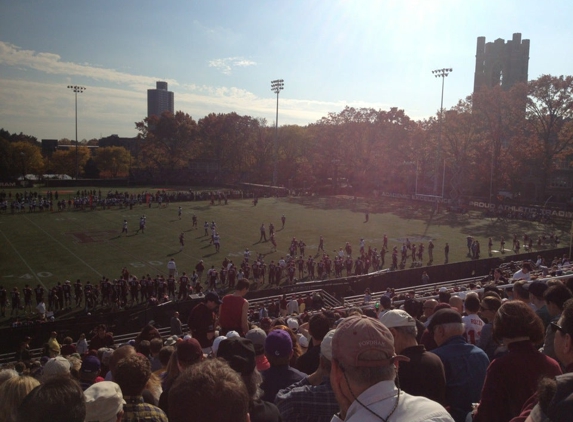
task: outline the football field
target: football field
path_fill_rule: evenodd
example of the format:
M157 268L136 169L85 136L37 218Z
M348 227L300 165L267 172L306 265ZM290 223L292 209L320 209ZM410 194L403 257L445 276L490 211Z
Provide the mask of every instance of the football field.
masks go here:
M501 256L499 246L501 235L506 239L506 257L511 258L512 234L535 236L557 231L562 236L561 245L567 245L569 241L567 234L539 223L519 221L497 221L442 212L436 214L431 204L384 200L379 203L357 204L346 198L262 198L255 207L250 199L229 200L228 205L211 204L207 201L171 203L168 207L137 205L130 209L48 211L31 213L0 214L0 285L9 291L15 286L21 289L27 284L33 287L40 284L47 288L66 280L98 283L103 276L113 279L119 277L123 268L139 277L146 275L167 274L167 262L174 257L179 272L191 273L198 261L203 259L207 269L212 265L219 269L224 258L228 257L237 264L241 262L245 248L251 249L251 259L263 253L266 264L286 256L291 238L302 239L306 244L306 255L316 255L320 235L324 237L326 253L332 253L350 242L356 255L361 237L365 239L366 245L381 250L384 233L388 236L390 253L386 255L385 269L390 265L392 246L401 246L407 238L413 243L423 242L425 246L424 263L428 262L427 245L431 238L435 244L434 264L444 263L444 246L447 241L450 246L449 262L467 260L466 236L472 236L480 241L482 257L487 257L487 238L494 238L493 256ZM204 236L204 221L216 223L221 240L221 250L217 253L208 236ZM261 223L267 228L272 221L276 228L277 251L273 251L270 242L259 242ZM144 214L146 219L145 233L137 232L139 220ZM198 217L198 229L192 229L192 214ZM180 252L179 237L184 232L185 246ZM124 218L128 223L128 233L121 235ZM370 210L369 221L365 221L364 206ZM284 213L287 224L282 228L281 217ZM178 217L178 206L182 206L182 218Z

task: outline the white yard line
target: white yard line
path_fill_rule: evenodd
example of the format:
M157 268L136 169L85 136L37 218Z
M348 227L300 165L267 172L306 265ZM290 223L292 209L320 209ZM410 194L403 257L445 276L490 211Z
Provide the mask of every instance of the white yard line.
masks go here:
M100 273L81 258L73 252L48 232L47 232L31 220L26 216L25 217L26 219L44 233L56 242L63 248L76 258L90 269L95 272L98 276L102 276L102 274Z
M44 288L44 289L48 290L46 286L37 275L35 272L28 263L18 251L10 241L8 237L0 230L0 232L14 251L22 261L25 264L36 279Z

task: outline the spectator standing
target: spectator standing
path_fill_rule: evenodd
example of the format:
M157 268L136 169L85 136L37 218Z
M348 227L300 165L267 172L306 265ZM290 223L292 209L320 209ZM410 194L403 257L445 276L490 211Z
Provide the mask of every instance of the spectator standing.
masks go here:
M424 346L416 342L417 331L415 319L403 310L390 310L379 320L391 331L394 341L394 346L396 353L408 357L409 361L401 362L397 378L397 385L407 393L416 396L423 396L444 405L445 401L446 384L444 367L439 357L431 352L426 351Z
M171 331L170 330L171 335L175 335L179 336L183 334L182 328L182 324L179 318L179 312L175 312L173 316L170 321Z
M91 386L84 392L84 396L86 404L86 421L117 422L121 422L124 412L123 407L126 403L119 385L110 381L102 381Z
M446 378L446 404L456 422L465 422L466 415L472 410L472 404L479 401L489 361L485 352L473 345L467 343L463 336L465 328L460 314L453 309L440 309L433 316L428 328L438 346L433 352L440 358L444 366Z
M427 421L451 422L452 418L442 406L424 397L416 397L402 391L395 386L396 368L397 363L408 358L395 354L392 334L379 320L362 315L345 318L338 326L332 339L332 364L330 376L331 384L340 407L340 412L332 417L332 422L347 421L375 421L386 420L416 422Z
M481 318L487 321L482 328L480 338L476 345L482 349L487 355L491 362L493 360L500 345L493 337L493 322L496 314L502 303L500 298L490 296L486 296L481 301L479 314Z
M509 354L495 359L488 367L479 405L474 415L474 422L505 422L519 415L524 404L537 389L538 380L544 377L553 377L561 374L561 369L556 361L544 355L537 350L535 345L543 342L544 332L541 320L529 306L519 301L508 301L501 306L495 316L493 334L495 339L508 347Z
M531 304L535 307L535 312L541 319L544 325L545 330L551 321L551 316L547 308L544 296L545 291L548 289L548 285L544 281L536 280L532 282L523 286L529 293L529 300Z
M275 403L279 409L284 422L328 422L338 410L338 404L334 392L330 383L330 374L332 358L332 338L334 334L334 330L330 330L324 337L320 345L320 364L316 371L299 381L278 392L275 401Z
M290 335L286 330L276 329L268 333L265 343L265 354L270 364L270 368L262 373L263 381L261 387L264 391L263 400L273 402L278 391L304 378L306 375L289 365L290 360L293 355L293 343Z
M551 317L551 322L557 323L562 314L565 303L573 296L570 290L564 285L564 284L560 283L551 286L545 291L544 296L548 311ZM555 359L558 358L554 348L555 330L551 323L546 329L544 345L541 351L546 355Z
M479 296L475 293L470 293L466 296L465 305L466 315L461 318L465 328L464 337L468 343L475 345L479 342L484 323L478 315L480 304Z
M221 327L220 335L224 335L230 331L237 331L242 337L249 330L248 319L248 310L249 306L248 302L244 297L248 292L250 285L247 279L238 280L234 293L226 295L223 299L220 306L219 317L219 323Z
M215 333L215 326L216 318L215 311L220 304L222 303L218 295L214 292L208 292L205 296L204 302L197 304L191 311L188 321L188 325L193 337L197 339L202 347L203 353L207 354L211 352Z
M120 387L126 404L123 406L124 414L121 421L128 422L138 422L142 420L157 422L168 422L167 416L160 408L144 402L142 394L151 375L151 369L149 359L140 355L131 355L119 361L115 369L114 375L114 379Z
M311 316L308 323L308 333L310 336L310 343L306 352L297 359L296 366L297 369L302 372L309 375L315 373L319 368L321 352L320 346L323 339L330 329L330 323L327 317L322 313L318 313Z
M113 346L114 342L113 335L107 332L105 324L99 324L96 329L96 334L91 338L89 346L91 350L98 350L101 348L108 348Z

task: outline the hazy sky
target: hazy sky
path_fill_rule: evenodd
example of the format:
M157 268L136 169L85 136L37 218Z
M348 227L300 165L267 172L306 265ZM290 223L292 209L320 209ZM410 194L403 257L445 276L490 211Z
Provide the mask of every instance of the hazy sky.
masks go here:
M0 126L11 132L22 132L39 138L75 138L74 95L66 86L73 83L88 88L78 99L78 135L81 140L111 135L135 136L134 123L147 117L146 95L159 79L167 81L175 96L175 109L188 113L196 120L210 113L234 112L265 119L274 126L276 97L270 90L270 80L284 79L285 89L280 93L279 124L308 124L347 106L387 109L395 105L417 120L432 115L439 109L441 82L430 71L450 66L453 70L445 84L444 107L450 107L473 90L476 37L511 39L514 31L531 40L529 80L544 74L573 74L573 0L402 0L396 1L374 0L225 0L172 0L160 1L134 0L64 1L0 0Z

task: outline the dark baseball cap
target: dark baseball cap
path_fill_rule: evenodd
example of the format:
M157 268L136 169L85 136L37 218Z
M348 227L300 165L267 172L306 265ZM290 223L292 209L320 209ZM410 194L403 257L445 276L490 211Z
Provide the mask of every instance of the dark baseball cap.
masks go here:
M450 308L441 309L434 313L430 322L427 328L430 333L434 333L433 332L436 326L452 323L462 323L462 318L460 314L455 310Z
M256 366L255 356L256 356L254 347L252 342L245 338L235 337L230 339L224 339L220 344L217 353L217 358L222 358L227 361L233 370L243 375L251 375Z

